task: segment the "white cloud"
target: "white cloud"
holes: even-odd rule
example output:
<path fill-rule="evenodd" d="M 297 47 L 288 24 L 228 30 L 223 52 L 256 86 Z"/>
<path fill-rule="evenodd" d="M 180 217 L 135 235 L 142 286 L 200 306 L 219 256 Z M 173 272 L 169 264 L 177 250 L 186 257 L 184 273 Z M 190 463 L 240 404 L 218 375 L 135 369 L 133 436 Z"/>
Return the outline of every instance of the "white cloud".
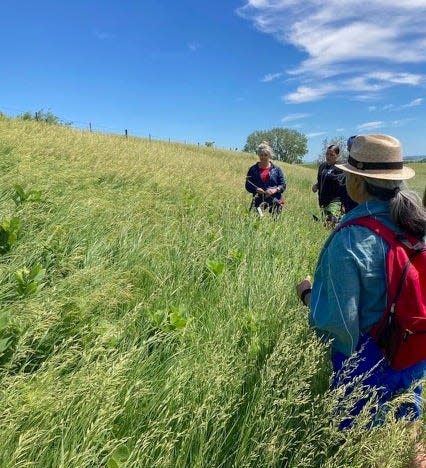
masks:
<path fill-rule="evenodd" d="M 376 100 L 378 99 L 380 95 L 375 93 L 370 93 L 372 94 L 358 94 L 352 97 L 352 100 L 358 101 L 365 102 Z"/>
<path fill-rule="evenodd" d="M 357 126 L 357 129 L 362 130 L 370 130 L 375 129 L 382 128 L 386 126 L 385 122 L 381 121 L 371 121 L 373 122 L 369 122 L 361 124 Z"/>
<path fill-rule="evenodd" d="M 308 138 L 312 138 L 317 137 L 323 135 L 327 134 L 325 133 L 327 132 L 314 132 L 306 134 L 307 139 Z"/>
<path fill-rule="evenodd" d="M 267 74 L 260 80 L 263 82 L 270 82 L 282 76 L 282 73 L 269 73 L 271 74 Z"/>
<path fill-rule="evenodd" d="M 377 107 L 375 106 L 369 106 L 368 109 L 370 112 L 376 110 Z"/>
<path fill-rule="evenodd" d="M 282 118 L 281 120 L 283 123 L 290 122 L 296 120 L 302 119 L 310 116 L 312 114 L 306 113 L 293 113 L 295 114 L 290 114 Z"/>
<path fill-rule="evenodd" d="M 401 127 L 414 120 L 413 118 L 407 118 L 405 119 L 396 120 L 390 121 L 376 121 L 368 122 L 361 124 L 357 126 L 357 129 L 363 131 L 371 131 L 376 129 L 385 128 Z"/>
<path fill-rule="evenodd" d="M 336 89 L 335 86 L 326 84 L 318 87 L 299 86 L 295 92 L 283 96 L 283 100 L 289 103 L 295 103 L 308 102 L 318 100 Z"/>
<path fill-rule="evenodd" d="M 423 98 L 419 98 L 412 100 L 412 101 L 404 106 L 405 107 L 413 107 L 421 105 L 423 101 Z"/>
<path fill-rule="evenodd" d="M 305 102 L 322 98 L 331 93 L 342 91 L 356 93 L 360 91 L 366 95 L 394 86 L 417 86 L 425 81 L 425 75 L 409 73 L 400 69 L 402 65 L 426 63 L 426 29 L 424 23 L 426 12 L 426 0 L 401 0 L 395 3 L 384 0 L 361 1 L 357 0 L 304 0 L 303 4 L 298 0 L 248 0 L 244 6 L 236 11 L 242 16 L 252 21 L 257 29 L 273 36 L 282 43 L 293 46 L 305 55 L 305 59 L 288 72 L 300 79 L 297 90 L 288 94 L 284 99 L 291 103 Z M 313 89 L 308 82 L 316 77 L 316 85 Z"/>

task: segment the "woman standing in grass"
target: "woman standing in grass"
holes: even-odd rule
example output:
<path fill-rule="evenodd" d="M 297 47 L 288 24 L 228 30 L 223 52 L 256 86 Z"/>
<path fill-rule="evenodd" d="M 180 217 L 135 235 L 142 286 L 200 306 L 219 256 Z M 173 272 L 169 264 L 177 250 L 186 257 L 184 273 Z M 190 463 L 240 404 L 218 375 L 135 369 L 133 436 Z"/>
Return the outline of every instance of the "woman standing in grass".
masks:
<path fill-rule="evenodd" d="M 273 156 L 273 152 L 268 143 L 264 141 L 258 147 L 256 152 L 259 158 L 259 162 L 249 168 L 246 178 L 245 187 L 247 191 L 253 194 L 253 199 L 251 207 L 259 208 L 264 204 L 268 207 L 269 211 L 276 214 L 280 212 L 283 204 L 282 195 L 286 188 L 286 183 L 281 168 L 273 164 L 270 160 Z"/>
<path fill-rule="evenodd" d="M 331 358 L 334 372 L 333 387 L 354 384 L 361 376 L 369 394 L 374 390 L 379 402 L 379 408 L 373 416 L 373 424 L 382 421 L 388 402 L 426 376 L 426 360 L 421 361 L 402 370 L 396 370 L 388 363 L 370 332 L 372 328 L 382 317 L 386 307 L 387 288 L 386 267 L 386 256 L 388 245 L 381 236 L 366 227 L 358 225 L 349 225 L 334 232 L 327 241 L 319 257 L 312 286 L 308 276 L 297 285 L 297 293 L 303 303 L 310 308 L 309 324 L 324 337 L 331 340 Z M 374 218 L 397 234 L 405 233 L 416 239 L 416 247 L 423 246 L 426 233 L 426 211 L 416 193 L 406 189 L 403 181 L 414 176 L 414 171 L 402 164 L 401 144 L 395 138 L 385 135 L 356 136 L 347 163 L 338 167 L 347 173 L 346 184 L 349 194 L 359 205 L 342 218 L 342 225 L 366 217 Z M 413 390 L 411 402 L 405 402 L 398 407 L 397 417 L 411 420 L 418 419 L 421 414 L 421 386 L 417 385 Z M 341 427 L 348 427 L 367 401 L 359 400 L 341 422 Z M 346 396 L 351 392 L 346 386 Z"/>
<path fill-rule="evenodd" d="M 326 161 L 319 166 L 317 176 L 317 182 L 312 186 L 312 190 L 314 193 L 318 193 L 318 199 L 319 205 L 324 217 L 325 223 L 332 228 L 339 220 L 341 213 L 341 200 L 340 196 L 341 188 L 339 177 L 343 172 L 337 168 L 336 163 L 340 155 L 340 148 L 336 145 L 331 145 L 327 148 L 325 157 Z"/>

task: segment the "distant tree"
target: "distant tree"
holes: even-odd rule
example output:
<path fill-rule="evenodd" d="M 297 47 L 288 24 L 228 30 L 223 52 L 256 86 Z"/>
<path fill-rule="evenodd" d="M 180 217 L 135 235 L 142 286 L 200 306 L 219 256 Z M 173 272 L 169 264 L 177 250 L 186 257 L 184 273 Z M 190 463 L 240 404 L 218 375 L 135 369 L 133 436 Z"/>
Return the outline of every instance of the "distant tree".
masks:
<path fill-rule="evenodd" d="M 274 129 L 256 131 L 250 134 L 247 139 L 244 151 L 249 152 L 255 152 L 259 144 L 263 141 L 267 141 L 272 148 L 276 159 L 293 164 L 297 164 L 301 163 L 304 156 L 307 152 L 307 140 L 306 136 L 299 132 L 288 128 L 272 128 Z"/>
<path fill-rule="evenodd" d="M 325 156 L 327 148 L 331 145 L 335 145 L 339 146 L 340 150 L 340 161 L 342 162 L 347 160 L 349 154 L 347 150 L 347 138 L 343 136 L 338 136 L 330 139 L 326 138 L 322 141 L 321 152 L 318 157 L 317 162 L 321 163 L 325 161 Z"/>
<path fill-rule="evenodd" d="M 214 145 L 214 141 L 206 141 L 205 144 L 206 147 L 213 147 Z"/>
<path fill-rule="evenodd" d="M 25 120 L 34 120 L 47 123 L 49 124 L 66 126 L 70 126 L 73 122 L 67 122 L 55 115 L 50 111 L 46 111 L 40 110 L 33 113 L 28 111 L 21 114 L 17 116 L 18 119 Z"/>

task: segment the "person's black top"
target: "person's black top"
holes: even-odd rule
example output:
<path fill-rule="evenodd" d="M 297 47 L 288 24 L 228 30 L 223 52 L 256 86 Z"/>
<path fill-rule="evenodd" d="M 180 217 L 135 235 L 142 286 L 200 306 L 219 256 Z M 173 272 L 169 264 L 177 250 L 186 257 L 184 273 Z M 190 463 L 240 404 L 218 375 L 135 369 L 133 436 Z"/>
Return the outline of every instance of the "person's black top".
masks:
<path fill-rule="evenodd" d="M 332 201 L 339 200 L 341 195 L 341 184 L 339 181 L 339 176 L 344 172 L 333 165 L 329 165 L 325 162 L 318 167 L 317 182 L 318 189 L 319 205 L 322 207 L 328 206 Z"/>
<path fill-rule="evenodd" d="M 317 181 L 319 194 L 319 205 L 322 207 L 328 206 L 331 202 L 340 200 L 344 207 L 345 213 L 347 213 L 357 206 L 358 204 L 350 198 L 347 192 L 345 182 L 340 176 L 344 173 L 334 165 L 330 166 L 326 162 L 319 165 Z"/>
<path fill-rule="evenodd" d="M 351 199 L 346 189 L 346 185 L 344 183 L 341 185 L 341 189 L 340 198 L 344 208 L 345 213 L 347 213 L 357 206 L 359 204 L 355 202 L 355 201 Z"/>

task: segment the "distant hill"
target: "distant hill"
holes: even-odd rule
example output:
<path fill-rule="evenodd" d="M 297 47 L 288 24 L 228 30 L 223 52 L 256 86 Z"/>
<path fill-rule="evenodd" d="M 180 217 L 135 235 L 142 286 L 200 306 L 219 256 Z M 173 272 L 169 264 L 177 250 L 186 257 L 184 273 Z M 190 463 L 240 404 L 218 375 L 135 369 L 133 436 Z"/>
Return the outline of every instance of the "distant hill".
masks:
<path fill-rule="evenodd" d="M 418 161 L 425 160 L 426 162 L 426 155 L 420 155 L 416 156 L 405 156 L 404 159 L 408 161 Z"/>

